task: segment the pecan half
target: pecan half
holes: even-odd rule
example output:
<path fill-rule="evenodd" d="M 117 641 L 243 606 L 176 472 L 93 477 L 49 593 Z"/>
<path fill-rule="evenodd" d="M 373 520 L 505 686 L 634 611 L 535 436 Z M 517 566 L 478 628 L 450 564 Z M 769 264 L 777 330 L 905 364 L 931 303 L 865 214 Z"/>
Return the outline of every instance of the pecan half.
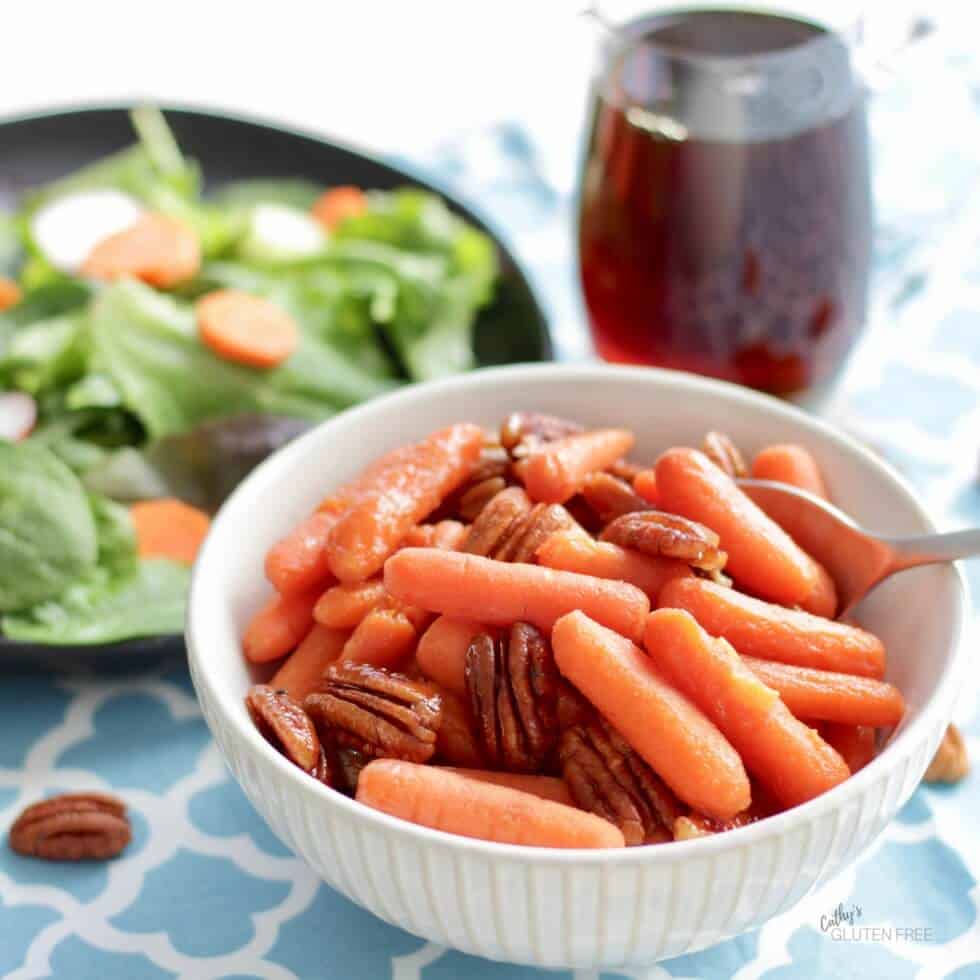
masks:
<path fill-rule="evenodd" d="M 577 804 L 613 823 L 621 829 L 628 846 L 663 842 L 672 836 L 674 822 L 682 813 L 674 795 L 646 763 L 611 726 L 601 719 L 589 724 L 572 728 L 562 735 L 559 751 L 565 780 Z"/>
<path fill-rule="evenodd" d="M 557 702 L 560 679 L 548 641 L 542 633 L 529 624 L 518 622 L 513 625 L 506 637 L 497 639 L 486 633 L 473 638 L 466 655 L 465 678 L 478 739 L 490 766 L 517 772 L 537 772 L 558 740 Z"/>
<path fill-rule="evenodd" d="M 469 709 L 464 700 L 449 692 L 442 692 L 443 702 L 443 716 L 437 739 L 437 756 L 439 761 L 454 766 L 468 768 L 486 768 L 486 763 L 471 720 Z"/>
<path fill-rule="evenodd" d="M 498 493 L 487 503 L 471 526 L 462 550 L 485 557 L 493 555 L 501 544 L 505 542 L 511 531 L 531 509 L 531 502 L 521 487 L 510 487 Z"/>
<path fill-rule="evenodd" d="M 959 782 L 968 774 L 970 766 L 965 742 L 957 726 L 950 724 L 923 778 L 925 782 L 933 783 L 937 782 L 954 783 Z"/>
<path fill-rule="evenodd" d="M 367 756 L 398 758 L 420 763 L 428 761 L 435 751 L 437 734 L 441 720 L 441 698 L 429 686 L 401 675 L 365 664 L 339 663 L 328 667 L 321 690 L 307 696 L 304 706 L 318 728 L 331 730 L 339 749 L 354 749 Z"/>
<path fill-rule="evenodd" d="M 497 440 L 496 436 L 488 433 L 479 457 L 464 483 L 447 496 L 439 506 L 427 519 L 431 522 L 460 518 L 467 521 L 473 520 L 487 501 L 496 493 L 511 483 L 511 458 L 509 453 Z"/>
<path fill-rule="evenodd" d="M 654 509 L 624 515 L 612 521 L 601 533 L 600 540 L 611 542 L 625 548 L 630 548 L 652 555 L 657 555 L 686 561 L 694 567 L 710 572 L 722 569 L 727 559 L 726 552 L 719 550 L 720 539 L 716 533 L 700 523 Z"/>
<path fill-rule="evenodd" d="M 113 796 L 96 792 L 60 795 L 29 806 L 20 815 L 9 830 L 9 843 L 12 850 L 23 855 L 58 861 L 103 860 L 118 856 L 131 840 L 131 830 L 124 803 Z"/>
<path fill-rule="evenodd" d="M 459 515 L 465 520 L 471 521 L 477 518 L 492 499 L 507 487 L 506 478 L 497 476 L 488 478 L 470 484 L 460 498 L 457 507 Z"/>
<path fill-rule="evenodd" d="M 264 738 L 301 769 L 311 773 L 320 764 L 321 752 L 320 741 L 312 721 L 299 703 L 295 701 L 283 690 L 277 690 L 267 685 L 258 684 L 253 686 L 246 695 L 245 705 L 254 723 Z"/>
<path fill-rule="evenodd" d="M 598 517 L 601 523 L 605 524 L 625 514 L 653 509 L 651 505 L 636 493 L 630 484 L 606 472 L 591 474 L 582 485 L 581 494 Z"/>
<path fill-rule="evenodd" d="M 573 421 L 554 416 L 536 412 L 516 412 L 508 416 L 501 427 L 499 439 L 501 444 L 515 460 L 523 458 L 545 443 L 552 442 L 585 431 L 583 426 Z"/>
<path fill-rule="evenodd" d="M 702 445 L 702 452 L 723 471 L 732 478 L 747 476 L 748 470 L 743 456 L 732 440 L 724 433 L 712 430 L 705 435 Z"/>
<path fill-rule="evenodd" d="M 514 523 L 508 531 L 504 540 L 498 543 L 491 556 L 498 560 L 520 563 L 533 562 L 537 552 L 546 539 L 556 532 L 581 528 L 562 505 L 537 503 L 520 521 Z"/>
<path fill-rule="evenodd" d="M 559 686 L 557 708 L 557 716 L 558 728 L 560 732 L 579 725 L 583 725 L 592 720 L 595 714 L 595 710 L 587 699 L 583 697 L 573 685 L 562 679 Z"/>

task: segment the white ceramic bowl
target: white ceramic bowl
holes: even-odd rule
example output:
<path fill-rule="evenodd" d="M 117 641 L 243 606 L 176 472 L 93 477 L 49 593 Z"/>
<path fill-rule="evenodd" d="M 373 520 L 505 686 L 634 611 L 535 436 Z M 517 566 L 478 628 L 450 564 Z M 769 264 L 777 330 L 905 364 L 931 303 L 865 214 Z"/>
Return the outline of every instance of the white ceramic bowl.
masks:
<path fill-rule="evenodd" d="M 707 428 L 721 428 L 749 451 L 775 441 L 799 441 L 816 453 L 836 502 L 869 528 L 896 534 L 930 532 L 934 528 L 906 485 L 874 456 L 832 428 L 773 399 L 697 377 L 646 369 L 546 365 L 479 372 L 401 391 L 333 418 L 268 460 L 237 490 L 216 518 L 195 570 L 187 629 L 192 675 L 205 717 L 236 779 L 278 836 L 336 889 L 382 918 L 427 939 L 485 957 L 549 967 L 606 967 L 647 962 L 699 949 L 758 925 L 793 906 L 804 894 L 854 860 L 912 794 L 945 729 L 966 657 L 961 637 L 967 599 L 962 577 L 949 566 L 909 571 L 885 585 L 864 605 L 862 621 L 884 639 L 889 653 L 888 678 L 901 687 L 908 701 L 908 716 L 880 757 L 843 785 L 807 804 L 743 829 L 691 842 L 616 851 L 562 851 L 492 844 L 431 831 L 364 807 L 308 778 L 266 743 L 248 719 L 242 697 L 256 676 L 242 660 L 238 637 L 268 590 L 261 573 L 266 548 L 309 512 L 324 495 L 383 452 L 459 419 L 495 426 L 512 409 L 537 409 L 600 426 L 629 426 L 637 433 L 636 459 L 649 460 L 669 444 L 698 444 Z"/>

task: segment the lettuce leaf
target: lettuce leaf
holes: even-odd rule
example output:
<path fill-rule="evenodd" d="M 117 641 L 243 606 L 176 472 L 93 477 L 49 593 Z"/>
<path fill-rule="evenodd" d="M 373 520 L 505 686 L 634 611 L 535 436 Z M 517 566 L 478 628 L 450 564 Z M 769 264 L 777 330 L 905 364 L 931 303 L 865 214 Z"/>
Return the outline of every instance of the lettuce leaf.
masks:
<path fill-rule="evenodd" d="M 122 281 L 104 288 L 94 301 L 88 320 L 92 350 L 90 369 L 106 376 L 118 391 L 126 408 L 142 423 L 151 439 L 187 430 L 207 419 L 252 412 L 275 414 L 316 420 L 387 390 L 391 384 L 366 372 L 309 329 L 304 329 L 300 349 L 280 367 L 265 372 L 221 360 L 198 340 L 192 307 L 135 281 Z"/>
<path fill-rule="evenodd" d="M 15 444 L 0 441 L 0 613 L 18 610 L 58 595 L 74 580 L 94 567 L 98 556 L 97 523 L 84 488 L 73 472 L 48 449 L 31 441 Z"/>
<path fill-rule="evenodd" d="M 101 566 L 69 587 L 55 599 L 38 604 L 24 612 L 5 615 L 0 623 L 6 636 L 16 641 L 64 645 L 109 643 L 136 637 L 177 634 L 182 631 L 191 569 L 178 563 L 161 559 L 147 559 L 139 562 L 131 574 L 117 576 Z"/>

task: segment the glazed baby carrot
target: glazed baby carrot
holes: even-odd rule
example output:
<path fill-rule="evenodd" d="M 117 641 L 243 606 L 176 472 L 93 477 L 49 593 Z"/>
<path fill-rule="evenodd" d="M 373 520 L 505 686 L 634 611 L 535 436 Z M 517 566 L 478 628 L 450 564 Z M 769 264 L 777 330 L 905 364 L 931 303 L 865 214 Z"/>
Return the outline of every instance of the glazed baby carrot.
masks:
<path fill-rule="evenodd" d="M 313 591 L 285 596 L 276 594 L 250 621 L 243 638 L 243 648 L 246 658 L 254 662 L 265 662 L 277 659 L 294 650 L 308 633 L 313 624 L 313 609 L 318 597 L 318 591 Z"/>
<path fill-rule="evenodd" d="M 857 772 L 870 762 L 876 756 L 876 729 L 868 726 L 825 723 L 820 726 L 822 737 L 840 754 L 847 764 L 852 774 Z"/>
<path fill-rule="evenodd" d="M 458 521 L 452 520 L 444 520 L 434 524 L 420 524 L 409 530 L 400 544 L 404 547 L 433 547 L 448 550 L 457 550 L 462 544 L 468 532 L 468 526 Z"/>
<path fill-rule="evenodd" d="M 629 640 L 591 620 L 581 612 L 573 612 L 559 619 L 552 632 L 552 645 L 558 669 L 602 713 L 639 755 L 660 775 L 678 797 L 696 809 L 722 820 L 731 818 L 750 804 L 750 784 L 737 752 L 706 714 L 683 694 L 667 683 L 640 649 Z"/>
<path fill-rule="evenodd" d="M 314 609 L 314 619 L 325 626 L 337 629 L 353 629 L 386 597 L 387 593 L 380 579 L 371 579 L 364 582 L 349 584 L 338 584 L 325 591 L 318 601 Z"/>
<path fill-rule="evenodd" d="M 349 635 L 347 631 L 336 630 L 314 623 L 304 639 L 280 666 L 268 683 L 271 688 L 285 690 L 296 701 L 300 703 L 317 688 L 327 667 L 338 658 Z"/>
<path fill-rule="evenodd" d="M 466 652 L 473 638 L 489 628 L 484 625 L 470 620 L 454 619 L 440 615 L 428 628 L 419 641 L 416 657 L 420 669 L 426 676 L 459 695 L 466 696 L 465 667 Z"/>
<path fill-rule="evenodd" d="M 111 280 L 127 277 L 138 279 L 158 288 L 166 289 L 193 278 L 198 272 L 201 262 L 201 248 L 196 232 L 182 221 L 163 214 L 146 213 L 130 226 L 98 243 L 87 256 L 80 270 L 83 275 L 96 279 Z"/>
<path fill-rule="evenodd" d="M 705 524 L 720 536 L 722 549 L 729 554 L 725 571 L 742 587 L 761 597 L 790 606 L 797 605 L 818 615 L 833 616 L 836 606 L 836 592 L 826 570 L 798 547 L 790 537 L 740 490 L 731 478 L 699 451 L 685 448 L 673 448 L 664 453 L 656 463 L 657 490 L 661 507 L 665 510 Z"/>
<path fill-rule="evenodd" d="M 595 815 L 508 787 L 469 778 L 443 768 L 416 764 L 393 759 L 376 759 L 363 769 L 358 780 L 356 796 L 358 801 L 394 816 L 438 830 L 495 842 L 555 848 L 584 848 L 623 847 L 625 842 L 619 828 Z"/>
<path fill-rule="evenodd" d="M 361 214 L 367 209 L 367 197 L 360 188 L 353 186 L 340 186 L 324 191 L 315 202 L 311 211 L 314 218 L 328 230 L 333 230 L 347 218 Z"/>
<path fill-rule="evenodd" d="M 265 560 L 265 575 L 270 582 L 281 594 L 290 594 L 307 591 L 312 588 L 326 588 L 334 579 L 329 567 L 327 549 L 330 530 L 336 522 L 336 517 L 330 513 L 318 512 L 305 519 L 270 549 Z"/>
<path fill-rule="evenodd" d="M 0 275 L 0 312 L 11 308 L 15 306 L 20 302 L 22 295 L 21 289 L 15 281 L 5 276 Z"/>
<path fill-rule="evenodd" d="M 211 292 L 199 299 L 195 305 L 198 329 L 201 341 L 222 359 L 256 368 L 269 369 L 277 366 L 288 359 L 298 348 L 300 341 L 299 329 L 293 317 L 280 307 L 266 299 L 240 290 L 223 289 Z"/>
<path fill-rule="evenodd" d="M 567 785 L 560 777 L 512 773 L 481 769 L 454 767 L 441 767 L 448 771 L 482 782 L 503 786 L 571 807 L 576 806 Z"/>
<path fill-rule="evenodd" d="M 446 496 L 466 478 L 478 458 L 484 442 L 484 432 L 480 427 L 461 422 L 437 432 L 400 455 L 396 466 L 375 473 L 372 479 L 340 517 L 329 537 L 329 561 L 331 569 L 340 581 L 360 581 L 377 572 L 413 525 L 417 524 L 436 508 Z"/>
<path fill-rule="evenodd" d="M 494 625 L 509 625 L 521 620 L 549 631 L 557 618 L 577 609 L 626 636 L 639 637 L 649 603 L 645 594 L 632 585 L 523 563 L 506 563 L 474 555 L 430 549 L 403 549 L 386 561 L 384 576 L 386 587 L 393 596 L 431 611 L 459 619 L 476 619 Z"/>
<path fill-rule="evenodd" d="M 878 727 L 887 727 L 898 724 L 904 715 L 905 705 L 901 692 L 892 685 L 876 679 L 797 666 L 743 656 L 743 661 L 762 682 L 778 692 L 784 703 L 797 718 Z"/>
<path fill-rule="evenodd" d="M 663 588 L 658 599 L 658 606 L 686 609 L 712 635 L 724 637 L 743 655 L 823 670 L 881 679 L 885 674 L 885 648 L 876 636 L 857 627 L 792 610 L 745 595 L 707 580 L 693 578 L 669 582 Z"/>
<path fill-rule="evenodd" d="M 641 471 L 634 477 L 633 484 L 633 488 L 639 496 L 653 506 L 659 507 L 659 499 L 657 493 L 656 474 L 654 469 L 649 468 Z"/>
<path fill-rule="evenodd" d="M 592 431 L 570 436 L 544 445 L 521 462 L 517 472 L 532 500 L 548 503 L 563 503 L 572 497 L 589 474 L 605 469 L 631 449 L 634 442 L 634 435 L 626 429 L 607 429 Z"/>
<path fill-rule="evenodd" d="M 537 551 L 538 563 L 546 567 L 631 583 L 642 590 L 654 603 L 664 584 L 674 579 L 693 577 L 693 572 L 687 562 L 656 556 L 651 556 L 607 542 L 598 541 L 579 532 L 562 532 L 551 535 Z"/>
<path fill-rule="evenodd" d="M 738 751 L 748 770 L 785 806 L 793 806 L 814 798 L 845 780 L 850 773 L 845 762 L 816 732 L 794 717 L 776 692 L 757 679 L 727 641 L 710 636 L 687 611 L 676 609 L 659 609 L 648 616 L 643 643 L 652 662 L 717 724 Z"/>
<path fill-rule="evenodd" d="M 829 499 L 825 483 L 816 461 L 807 449 L 797 444 L 779 444 L 766 447 L 758 453 L 752 463 L 751 474 L 753 478 L 783 482 L 807 491 L 824 499 Z"/>
<path fill-rule="evenodd" d="M 188 564 L 193 563 L 210 526 L 210 517 L 204 512 L 171 497 L 134 503 L 129 510 L 136 536 L 138 554 L 143 558 L 165 558 Z"/>
<path fill-rule="evenodd" d="M 341 660 L 345 662 L 365 663 L 380 667 L 395 668 L 402 664 L 413 652 L 418 639 L 418 631 L 407 611 L 396 604 L 385 602 L 368 613 L 355 629 L 344 647 Z"/>

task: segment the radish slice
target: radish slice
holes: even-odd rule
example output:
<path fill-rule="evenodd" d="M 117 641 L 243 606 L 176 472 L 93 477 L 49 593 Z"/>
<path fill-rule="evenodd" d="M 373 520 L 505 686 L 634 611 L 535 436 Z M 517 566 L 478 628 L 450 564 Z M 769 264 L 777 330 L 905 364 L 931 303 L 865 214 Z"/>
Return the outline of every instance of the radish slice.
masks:
<path fill-rule="evenodd" d="M 15 442 L 21 441 L 27 437 L 33 429 L 37 419 L 37 406 L 33 397 L 28 394 L 20 392 L 2 392 L 0 396 L 0 439 Z"/>
<path fill-rule="evenodd" d="M 141 204 L 129 195 L 113 189 L 100 189 L 69 194 L 58 198 L 41 208 L 32 218 L 32 231 L 35 243 L 49 263 L 59 270 L 70 273 L 77 271 L 94 247 L 106 238 L 134 224 L 144 211 Z"/>

